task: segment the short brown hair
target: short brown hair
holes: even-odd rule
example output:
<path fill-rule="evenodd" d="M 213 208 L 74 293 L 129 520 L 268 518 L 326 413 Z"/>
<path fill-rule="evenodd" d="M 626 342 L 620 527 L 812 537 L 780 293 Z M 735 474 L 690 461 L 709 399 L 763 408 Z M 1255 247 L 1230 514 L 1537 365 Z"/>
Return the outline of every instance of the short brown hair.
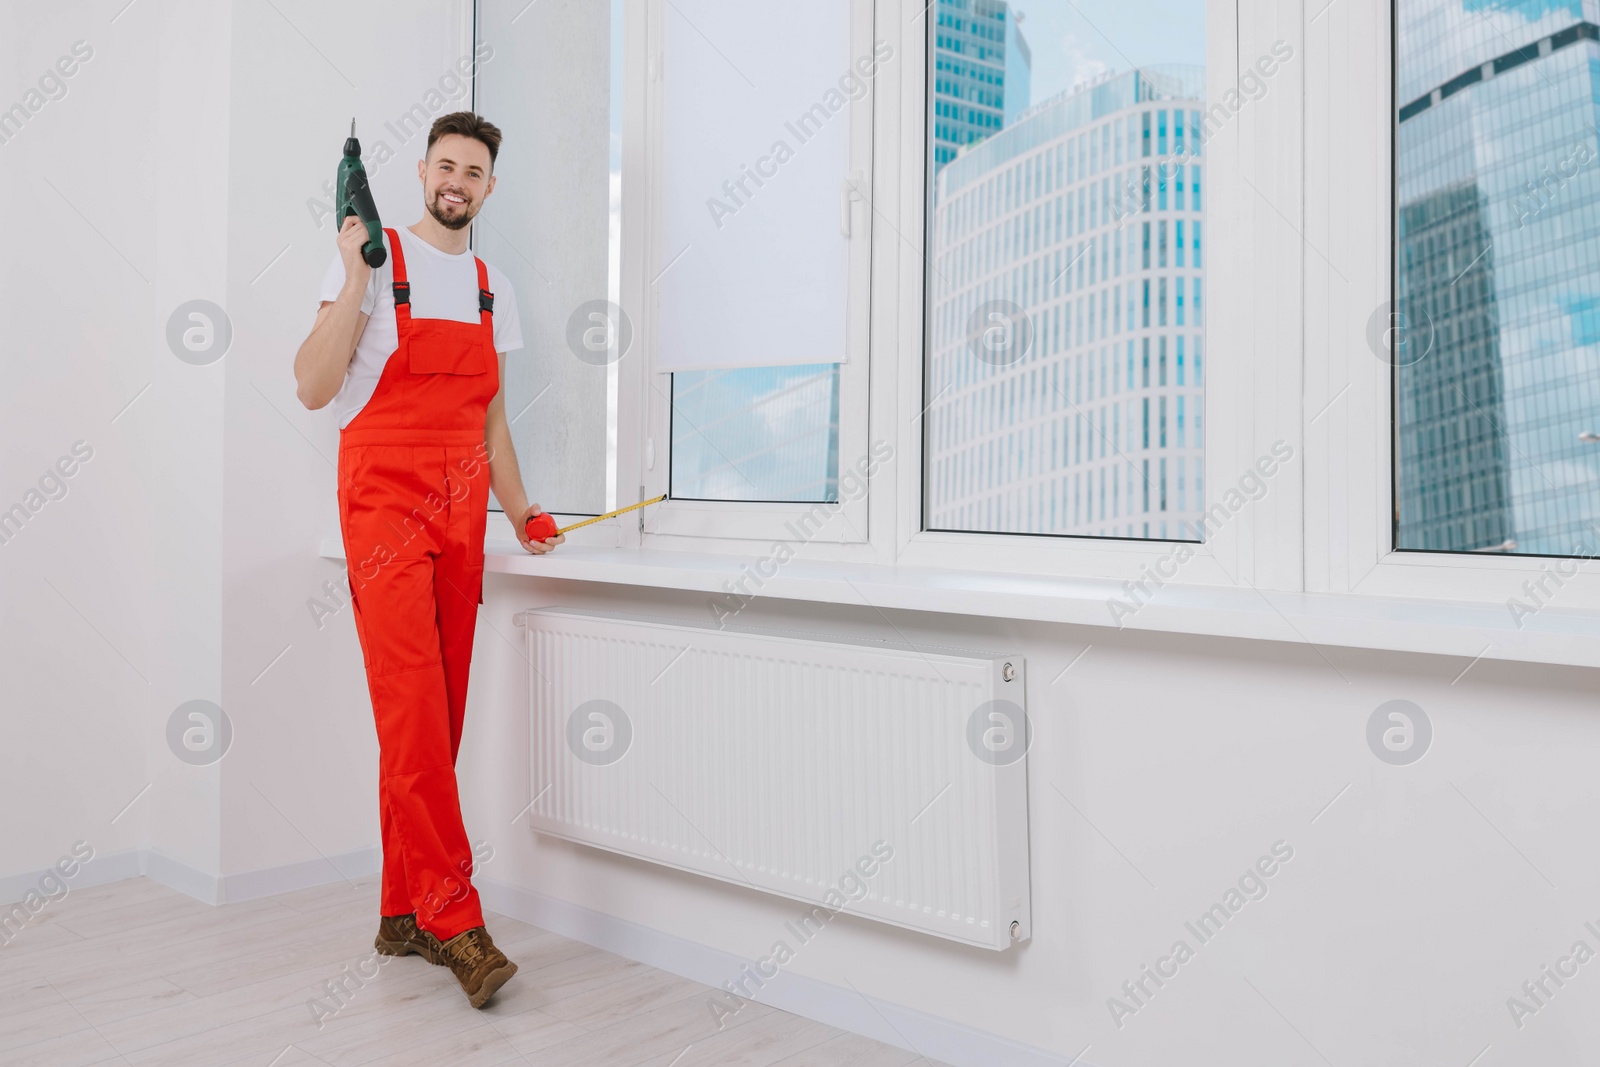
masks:
<path fill-rule="evenodd" d="M 491 158 L 491 172 L 502 140 L 502 133 L 498 127 L 471 111 L 459 111 L 441 116 L 432 123 L 424 155 L 430 153 L 435 142 L 444 135 L 457 134 L 478 140 L 487 147 Z"/>

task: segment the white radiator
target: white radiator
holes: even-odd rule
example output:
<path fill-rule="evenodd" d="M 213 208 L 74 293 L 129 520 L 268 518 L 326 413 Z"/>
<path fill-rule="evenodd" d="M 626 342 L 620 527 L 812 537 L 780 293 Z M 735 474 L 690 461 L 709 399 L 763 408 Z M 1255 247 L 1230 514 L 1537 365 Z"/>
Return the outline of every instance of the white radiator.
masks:
<path fill-rule="evenodd" d="M 519 613 L 530 667 L 531 765 L 529 824 L 544 833 L 957 941 L 998 950 L 1030 935 L 1023 660 L 1019 657 L 786 631 L 702 626 L 645 616 L 543 607 Z"/>

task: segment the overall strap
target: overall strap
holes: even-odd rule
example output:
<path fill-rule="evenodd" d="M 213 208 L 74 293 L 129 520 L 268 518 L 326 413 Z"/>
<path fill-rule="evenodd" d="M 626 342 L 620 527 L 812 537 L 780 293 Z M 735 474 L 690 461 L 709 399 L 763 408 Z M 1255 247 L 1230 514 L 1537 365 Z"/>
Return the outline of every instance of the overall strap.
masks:
<path fill-rule="evenodd" d="M 394 298 L 397 328 L 401 336 L 408 334 L 411 321 L 411 313 L 409 295 L 409 285 L 406 273 L 404 256 L 400 240 L 395 229 L 385 227 L 384 232 L 388 235 L 392 262 L 393 278 L 392 287 Z"/>
<path fill-rule="evenodd" d="M 480 323 L 489 330 L 492 343 L 492 318 L 494 295 L 488 288 L 488 283 L 486 265 L 481 258 L 474 257 L 476 263 L 479 291 Z"/>

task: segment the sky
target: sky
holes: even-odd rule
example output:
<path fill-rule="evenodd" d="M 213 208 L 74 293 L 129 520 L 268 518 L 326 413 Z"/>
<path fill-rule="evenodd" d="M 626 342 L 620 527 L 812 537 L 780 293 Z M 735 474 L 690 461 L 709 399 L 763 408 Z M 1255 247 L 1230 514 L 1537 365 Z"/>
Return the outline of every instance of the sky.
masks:
<path fill-rule="evenodd" d="M 1031 102 L 1037 102 L 1108 70 L 1123 71 L 1134 65 L 1146 66 L 1168 63 L 1205 64 L 1205 0 L 1017 0 L 1012 7 L 1023 14 L 1022 29 L 1033 54 Z"/>

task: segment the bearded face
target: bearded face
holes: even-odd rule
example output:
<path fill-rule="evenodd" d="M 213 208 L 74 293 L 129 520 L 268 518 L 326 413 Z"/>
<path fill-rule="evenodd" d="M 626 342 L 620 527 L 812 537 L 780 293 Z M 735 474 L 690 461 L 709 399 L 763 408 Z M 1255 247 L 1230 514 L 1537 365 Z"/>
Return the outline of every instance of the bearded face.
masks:
<path fill-rule="evenodd" d="M 457 184 L 447 180 L 442 182 L 433 190 L 427 205 L 430 214 L 442 225 L 450 229 L 460 229 L 468 225 L 480 206 L 481 201 L 473 201 L 467 191 Z"/>
<path fill-rule="evenodd" d="M 452 134 L 441 138 L 436 142 L 426 161 L 423 175 L 425 207 L 431 216 L 446 229 L 458 230 L 468 226 L 480 209 L 493 182 L 489 172 L 491 164 L 487 147 L 476 139 Z"/>

